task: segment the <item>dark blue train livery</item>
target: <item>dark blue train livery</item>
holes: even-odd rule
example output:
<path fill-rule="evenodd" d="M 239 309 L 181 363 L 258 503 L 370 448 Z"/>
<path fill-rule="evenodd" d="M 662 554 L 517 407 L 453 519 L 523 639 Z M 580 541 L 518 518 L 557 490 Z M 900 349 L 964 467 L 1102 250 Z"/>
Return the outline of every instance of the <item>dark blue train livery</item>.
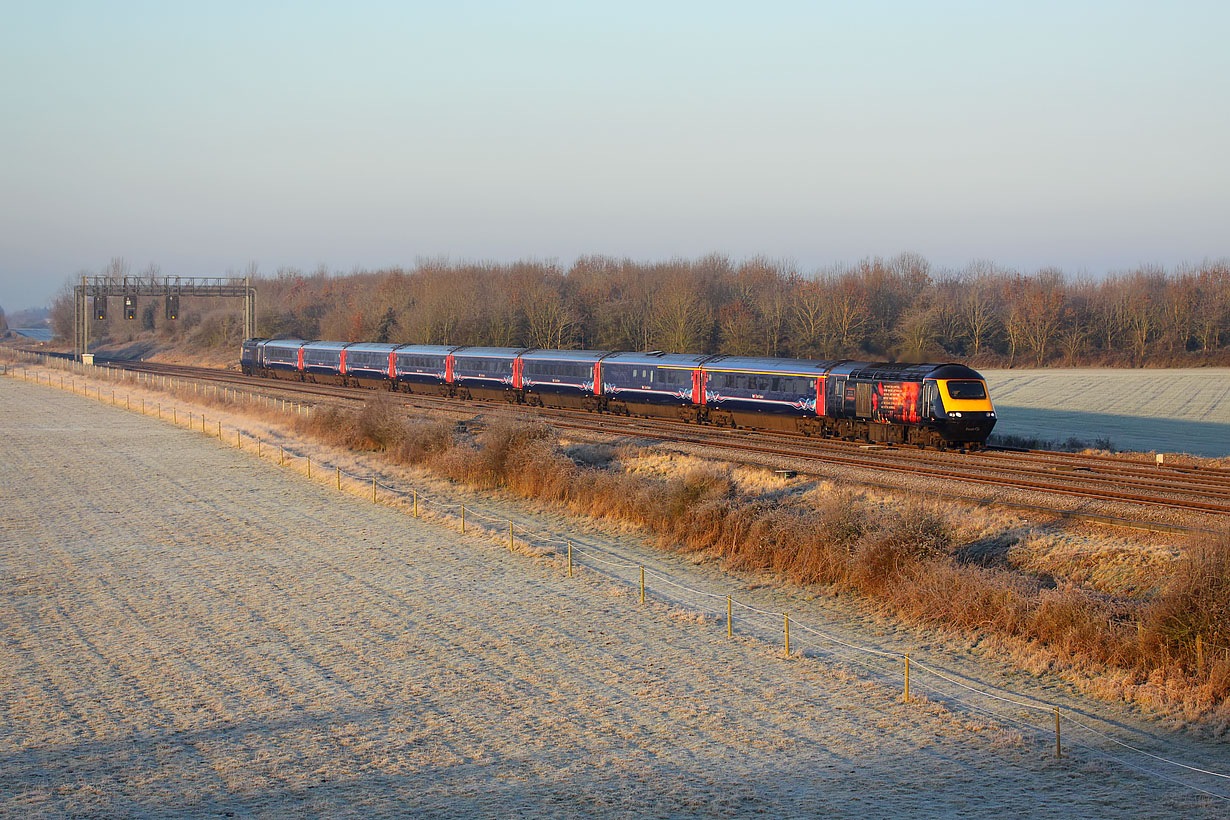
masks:
<path fill-rule="evenodd" d="M 957 363 L 911 364 L 591 350 L 563 350 L 315 341 L 248 339 L 241 346 L 241 369 L 251 375 L 392 389 L 405 392 L 652 417 L 662 417 L 723 426 L 764 428 L 847 439 L 948 448 L 981 446 L 994 428 L 996 416 L 983 378 L 976 371 Z"/>

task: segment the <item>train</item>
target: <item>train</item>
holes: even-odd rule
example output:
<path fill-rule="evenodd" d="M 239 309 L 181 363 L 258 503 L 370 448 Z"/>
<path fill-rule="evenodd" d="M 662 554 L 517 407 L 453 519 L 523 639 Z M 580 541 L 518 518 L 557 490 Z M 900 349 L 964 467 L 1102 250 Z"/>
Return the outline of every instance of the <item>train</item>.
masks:
<path fill-rule="evenodd" d="M 956 362 L 916 364 L 600 350 L 569 350 L 322 341 L 252 338 L 241 343 L 240 368 L 246 375 L 375 388 L 464 399 L 680 420 L 692 423 L 788 431 L 805 435 L 945 449 L 978 449 L 984 445 L 997 419 L 985 381 L 977 371 Z"/>

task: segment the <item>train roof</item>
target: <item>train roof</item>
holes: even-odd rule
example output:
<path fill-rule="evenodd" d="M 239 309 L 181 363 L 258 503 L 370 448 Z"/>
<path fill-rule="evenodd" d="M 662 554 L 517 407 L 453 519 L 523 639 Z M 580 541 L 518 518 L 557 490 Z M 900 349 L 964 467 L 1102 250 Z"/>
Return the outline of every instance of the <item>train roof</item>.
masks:
<path fill-rule="evenodd" d="M 397 347 L 397 354 L 416 355 L 430 355 L 445 356 L 459 348 L 457 346 L 441 345 L 405 345 Z"/>
<path fill-rule="evenodd" d="M 346 347 L 348 352 L 382 352 L 386 353 L 396 349 L 402 346 L 391 343 L 353 343 Z"/>
<path fill-rule="evenodd" d="M 302 344 L 305 349 L 332 351 L 338 351 L 350 347 L 351 343 L 332 341 L 313 341 Z"/>
<path fill-rule="evenodd" d="M 840 362 L 833 360 L 812 360 L 763 357 L 748 357 L 720 355 L 709 358 L 702 365 L 706 371 L 723 371 L 802 374 L 820 376 Z"/>
<path fill-rule="evenodd" d="M 873 380 L 893 380 L 920 381 L 924 379 L 982 379 L 977 372 L 966 366 L 958 363 L 913 363 L 865 362 L 849 361 L 838 364 L 830 371 L 831 375 L 847 375 L 854 378 Z"/>
<path fill-rule="evenodd" d="M 959 379 L 982 380 L 981 374 L 965 365 L 957 363 L 947 363 L 936 366 L 932 372 L 928 374 L 928 378 L 943 379 Z"/>
<path fill-rule="evenodd" d="M 520 354 L 526 352 L 528 348 L 479 347 L 459 347 L 452 351 L 455 356 L 468 357 L 503 358 L 514 358 Z"/>
<path fill-rule="evenodd" d="M 288 339 L 271 339 L 264 342 L 265 347 L 271 346 L 281 348 L 298 348 L 308 343 L 304 340 L 300 339 L 286 338 Z"/>
<path fill-rule="evenodd" d="M 711 356 L 704 354 L 678 354 L 664 353 L 657 351 L 645 352 L 615 352 L 603 359 L 604 364 L 611 363 L 638 365 L 694 368 Z"/>
<path fill-rule="evenodd" d="M 593 363 L 608 355 L 612 351 L 600 350 L 567 350 L 545 349 L 531 349 L 521 354 L 522 360 L 579 361 Z"/>

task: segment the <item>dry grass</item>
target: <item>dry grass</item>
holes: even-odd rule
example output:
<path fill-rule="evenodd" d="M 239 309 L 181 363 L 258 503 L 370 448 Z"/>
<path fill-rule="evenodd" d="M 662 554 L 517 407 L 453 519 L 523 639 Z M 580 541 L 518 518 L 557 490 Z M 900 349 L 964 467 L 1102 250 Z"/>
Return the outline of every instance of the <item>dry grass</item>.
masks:
<path fill-rule="evenodd" d="M 361 412 L 335 411 L 317 416 L 312 431 L 334 442 L 383 451 L 400 462 L 422 464 L 456 481 L 484 489 L 498 488 L 594 517 L 641 526 L 657 536 L 662 546 L 720 560 L 727 568 L 770 573 L 793 583 L 822 585 L 877 601 L 899 616 L 952 629 L 1020 641 L 1064 668 L 1111 667 L 1140 683 L 1152 681 L 1190 708 L 1209 710 L 1222 704 L 1230 692 L 1230 660 L 1218 647 L 1230 637 L 1230 538 L 1210 538 L 1188 546 L 1168 585 L 1149 598 L 1116 597 L 1068 580 L 1054 581 L 1010 569 L 973 564 L 957 559 L 970 528 L 953 522 L 954 510 L 919 502 L 896 503 L 868 494 L 826 486 L 810 493 L 782 493 L 780 484 L 686 458 L 594 452 L 581 448 L 573 459 L 546 425 L 495 423 L 476 438 L 454 433 L 448 425 L 390 421 L 391 408 L 377 400 Z M 1202 659 L 1194 652 L 1196 634 L 1206 643 Z M 975 522 L 978 535 L 986 535 L 988 522 Z"/>

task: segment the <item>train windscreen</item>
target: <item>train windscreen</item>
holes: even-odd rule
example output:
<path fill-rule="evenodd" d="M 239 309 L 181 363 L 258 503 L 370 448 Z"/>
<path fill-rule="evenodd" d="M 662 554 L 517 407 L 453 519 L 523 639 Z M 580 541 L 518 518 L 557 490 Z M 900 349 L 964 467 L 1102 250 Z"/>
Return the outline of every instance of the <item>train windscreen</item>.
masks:
<path fill-rule="evenodd" d="M 958 400 L 983 400 L 987 398 L 986 392 L 983 383 L 979 381 L 967 380 L 950 380 L 947 384 L 948 392 L 951 398 Z"/>

